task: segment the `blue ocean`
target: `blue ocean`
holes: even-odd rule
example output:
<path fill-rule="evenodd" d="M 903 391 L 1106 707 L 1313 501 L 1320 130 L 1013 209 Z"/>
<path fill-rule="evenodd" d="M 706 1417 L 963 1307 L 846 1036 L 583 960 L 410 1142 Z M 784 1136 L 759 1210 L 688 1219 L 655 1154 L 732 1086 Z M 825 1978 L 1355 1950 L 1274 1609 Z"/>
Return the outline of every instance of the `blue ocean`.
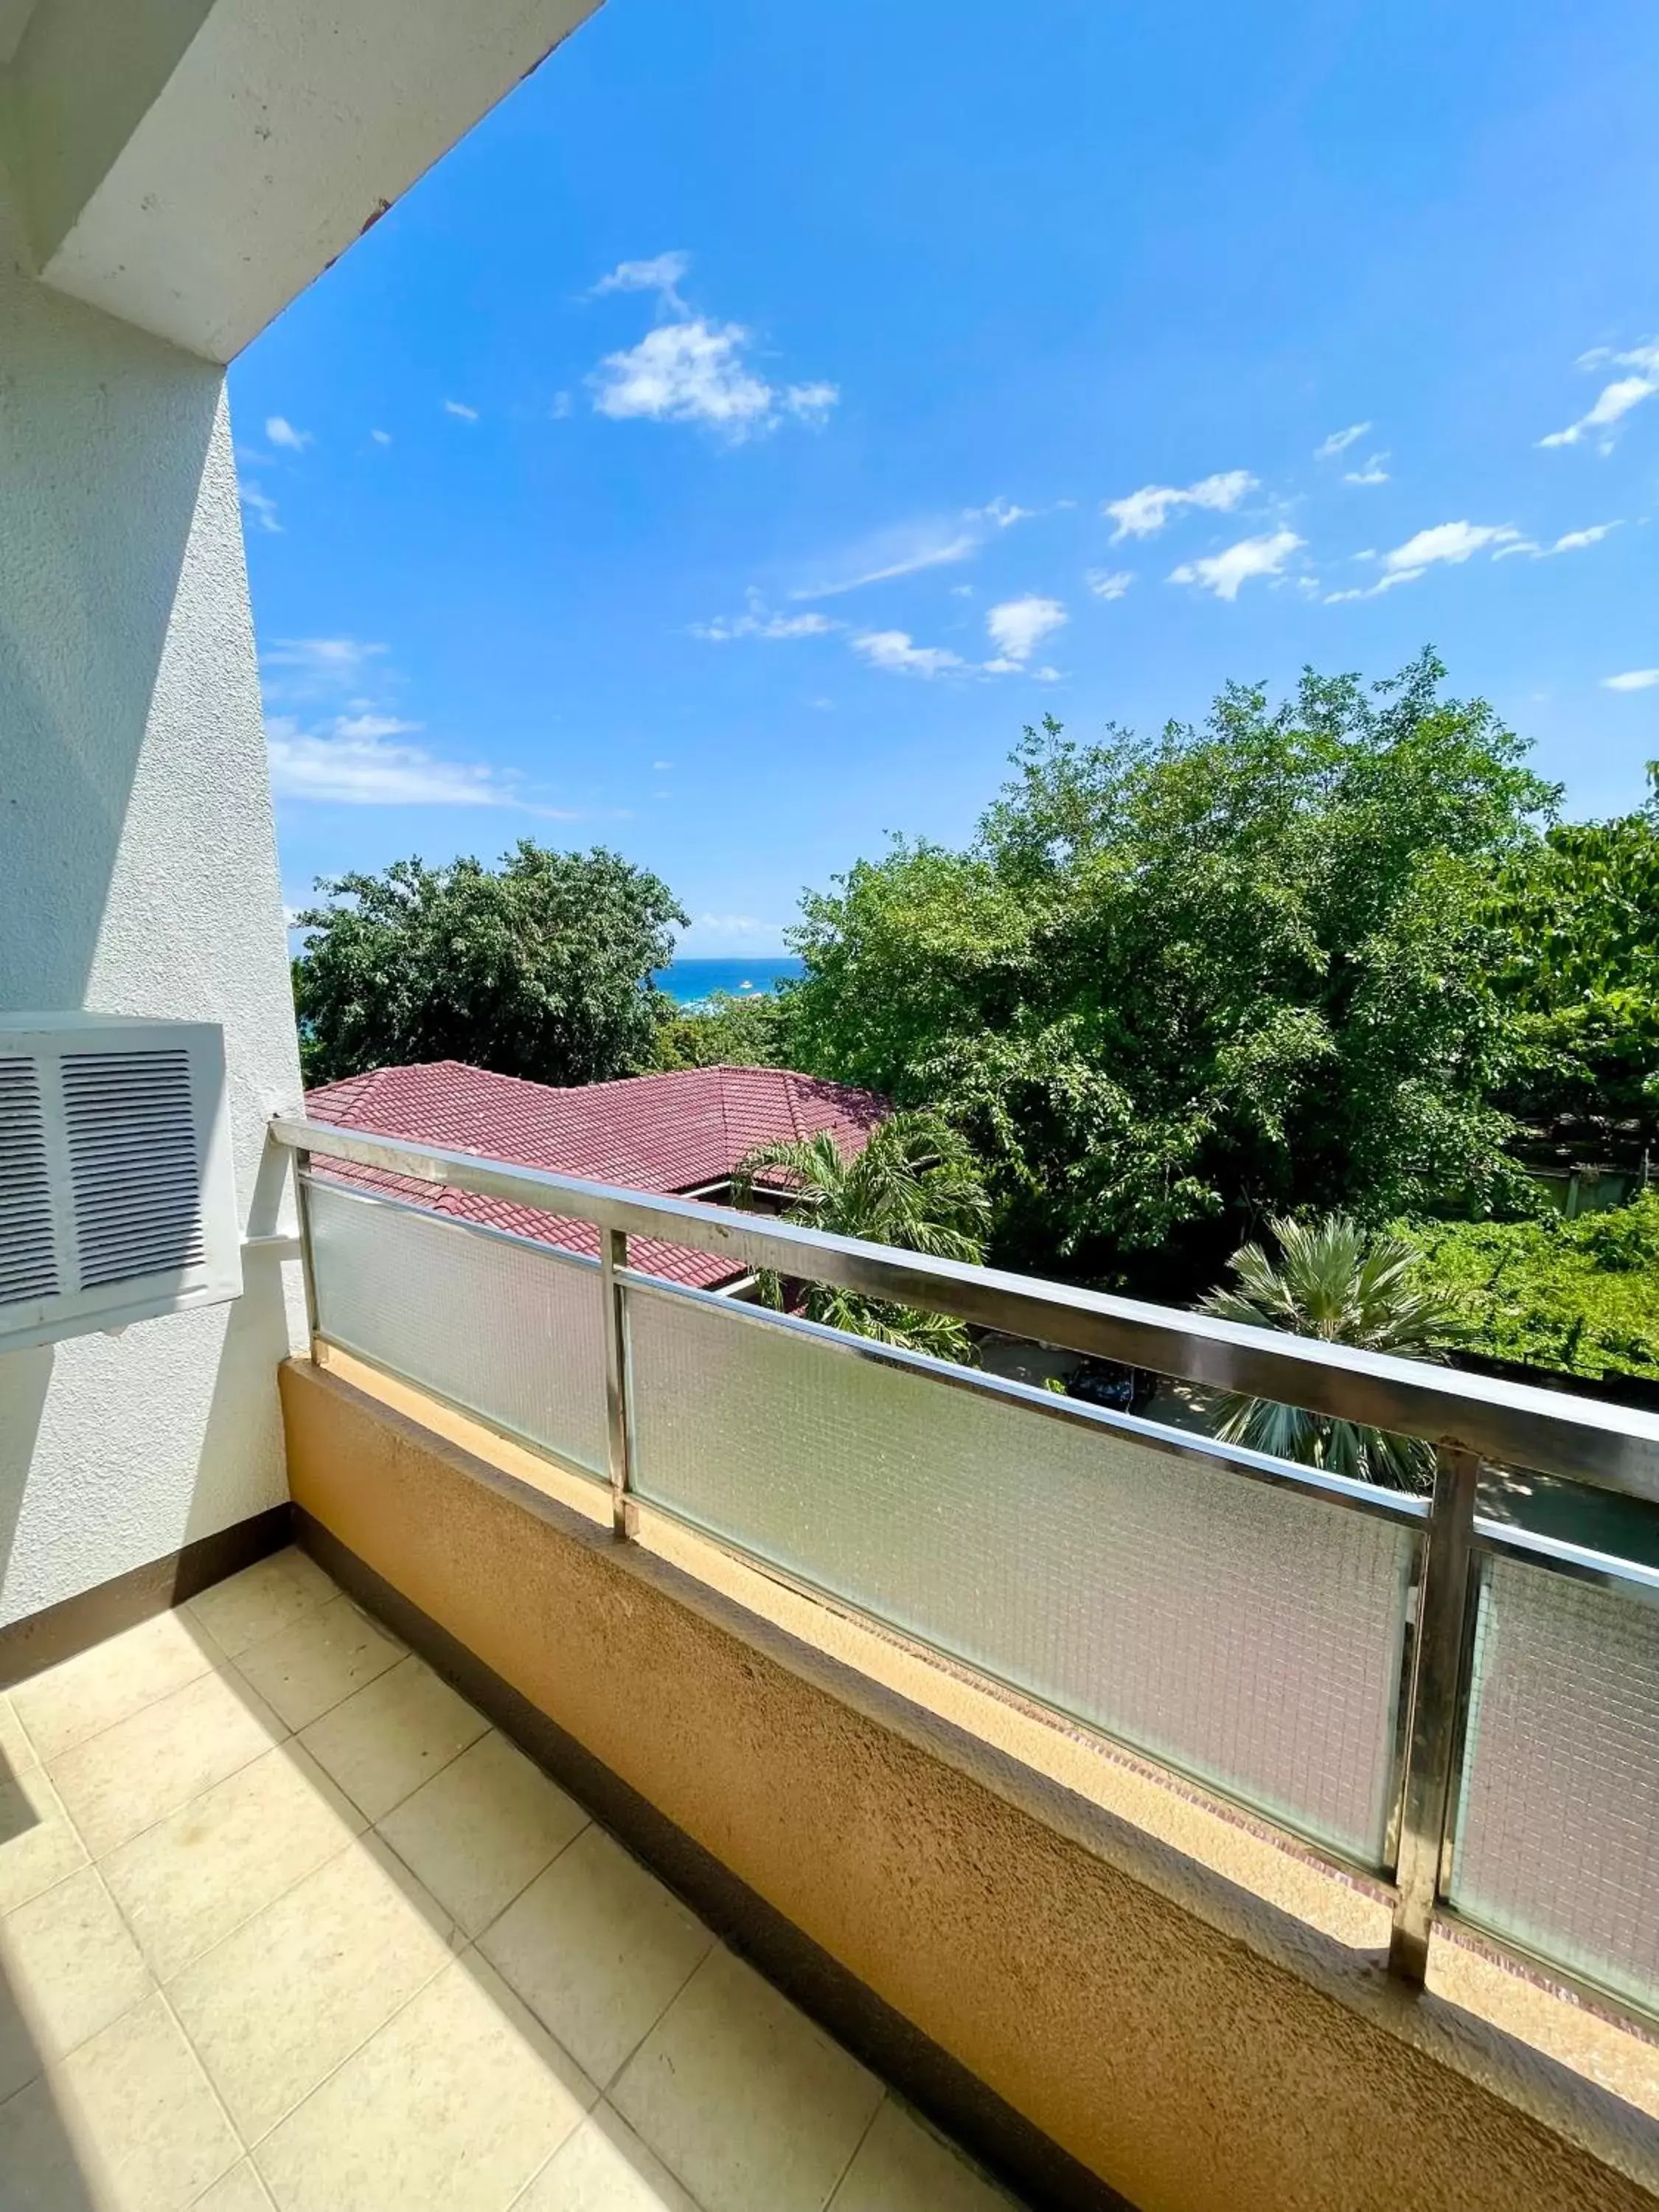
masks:
<path fill-rule="evenodd" d="M 691 958 L 677 960 L 654 974 L 657 988 L 681 1003 L 696 1003 L 720 991 L 743 997 L 773 990 L 779 983 L 798 979 L 804 970 L 801 961 L 791 957 L 757 956 L 741 958 Z"/>

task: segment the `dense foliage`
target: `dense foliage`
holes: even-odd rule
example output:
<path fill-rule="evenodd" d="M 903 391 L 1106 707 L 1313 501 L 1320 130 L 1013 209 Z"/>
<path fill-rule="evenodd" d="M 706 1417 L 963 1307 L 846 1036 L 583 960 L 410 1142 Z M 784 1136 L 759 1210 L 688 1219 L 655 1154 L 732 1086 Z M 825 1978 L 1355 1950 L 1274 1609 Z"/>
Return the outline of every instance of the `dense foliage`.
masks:
<path fill-rule="evenodd" d="M 584 854 L 552 851 L 524 839 L 492 870 L 470 857 L 438 868 L 410 858 L 375 874 L 353 873 L 319 884 L 330 902 L 301 914 L 298 926 L 310 933 L 294 970 L 303 1064 L 309 1084 L 335 1079 L 379 1066 L 453 1058 L 502 1073 L 563 1085 L 629 1074 L 652 1066 L 658 1027 L 651 974 L 672 957 L 673 926 L 688 919 L 658 877 L 599 847 Z"/>
<path fill-rule="evenodd" d="M 739 1164 L 732 1182 L 737 1204 L 753 1205 L 757 1180 L 788 1188 L 787 1218 L 824 1231 L 972 1264 L 982 1258 L 990 1208 L 977 1164 L 962 1137 L 937 1115 L 907 1111 L 878 1125 L 862 1151 L 847 1158 L 827 1132 L 799 1140 L 777 1140 L 753 1148 Z M 961 1360 L 974 1357 L 966 1327 L 949 1316 L 865 1297 L 828 1284 L 808 1284 L 801 1289 L 801 1307 L 808 1318 L 853 1333 Z M 775 1276 L 763 1276 L 760 1292 L 769 1304 L 782 1307 L 787 1289 Z"/>
<path fill-rule="evenodd" d="M 788 1067 L 794 1066 L 792 1006 L 787 988 L 742 995 L 720 992 L 695 1005 L 680 1007 L 659 995 L 653 1065 L 660 1070 L 677 1070 L 715 1066 Z"/>
<path fill-rule="evenodd" d="M 1659 1190 L 1650 1190 L 1626 1206 L 1565 1220 L 1559 1217 L 1525 1221 L 1416 1223 L 1405 1231 L 1423 1257 L 1416 1279 L 1446 1301 L 1455 1316 L 1460 1342 L 1490 1357 L 1593 1376 L 1620 1371 L 1659 1377 Z"/>
<path fill-rule="evenodd" d="M 1201 1310 L 1227 1320 L 1417 1359 L 1437 1360 L 1459 1330 L 1453 1304 L 1438 1284 L 1419 1269 L 1417 1247 L 1398 1233 L 1368 1234 L 1350 1217 L 1336 1214 L 1305 1223 L 1277 1217 L 1267 1224 L 1279 1250 L 1275 1261 L 1254 1242 L 1232 1255 L 1233 1284 L 1214 1290 L 1200 1303 Z M 1432 1488 L 1434 1447 L 1422 1438 L 1395 1434 L 1259 1398 L 1217 1393 L 1213 1402 L 1217 1435 L 1228 1441 L 1354 1478 L 1418 1492 Z"/>
<path fill-rule="evenodd" d="M 976 1146 L 994 1181 L 999 1253 L 1016 1263 L 1125 1280 L 1162 1295 L 1192 1296 L 1265 1214 L 1342 1207 L 1374 1224 L 1401 1212 L 1482 1212 L 1522 1196 L 1522 1182 L 1504 1148 L 1513 1125 L 1492 1098 L 1508 1054 L 1503 1011 L 1487 981 L 1502 952 L 1490 904 L 1493 870 L 1529 847 L 1557 794 L 1522 765 L 1523 747 L 1485 704 L 1443 698 L 1440 665 L 1429 655 L 1378 686 L 1305 673 L 1294 699 L 1274 707 L 1260 688 L 1229 686 L 1201 728 L 1172 724 L 1152 741 L 1111 730 L 1099 744 L 1078 744 L 1050 718 L 1016 754 L 1017 771 L 965 851 L 902 842 L 807 901 L 796 942 L 807 971 L 793 997 L 798 1052 L 810 1067 L 944 1112 Z"/>
<path fill-rule="evenodd" d="M 1643 808 L 1609 821 L 1554 825 L 1539 843 L 1513 854 L 1499 873 L 1492 914 L 1504 949 L 1497 988 L 1514 1016 L 1514 1066 L 1505 1100 L 1530 1121 L 1550 1122 L 1565 1119 L 1632 1124 L 1635 1142 L 1659 1142 L 1659 763 L 1650 765 L 1650 794 Z"/>

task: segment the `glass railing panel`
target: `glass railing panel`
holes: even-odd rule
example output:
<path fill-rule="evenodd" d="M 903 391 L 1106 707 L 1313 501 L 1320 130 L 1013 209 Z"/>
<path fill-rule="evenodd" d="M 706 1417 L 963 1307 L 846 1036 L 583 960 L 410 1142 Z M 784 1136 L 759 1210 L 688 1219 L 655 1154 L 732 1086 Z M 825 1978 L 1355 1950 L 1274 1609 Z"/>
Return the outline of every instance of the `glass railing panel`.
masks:
<path fill-rule="evenodd" d="M 1467 1735 L 1449 1894 L 1454 1908 L 1492 1933 L 1651 2011 L 1659 2006 L 1659 1578 L 1609 1563 L 1603 1580 L 1588 1580 L 1559 1567 L 1500 1554 L 1484 1560 L 1474 1645 Z"/>
<path fill-rule="evenodd" d="M 1403 1637 L 1419 1525 L 1405 1501 L 1374 1510 L 1246 1476 L 1241 1455 L 1063 1402 L 905 1354 L 882 1357 L 858 1341 L 723 1300 L 630 1282 L 626 1291 L 631 1358 L 633 1470 L 638 1493 L 781 1570 L 1220 1790 L 1348 1858 L 1380 1868 L 1394 1790 Z"/>
<path fill-rule="evenodd" d="M 381 1199 L 360 1195 L 314 1180 L 307 1189 L 318 1324 L 323 1337 L 603 1480 L 606 1468 L 603 1313 L 598 1261 Z"/>

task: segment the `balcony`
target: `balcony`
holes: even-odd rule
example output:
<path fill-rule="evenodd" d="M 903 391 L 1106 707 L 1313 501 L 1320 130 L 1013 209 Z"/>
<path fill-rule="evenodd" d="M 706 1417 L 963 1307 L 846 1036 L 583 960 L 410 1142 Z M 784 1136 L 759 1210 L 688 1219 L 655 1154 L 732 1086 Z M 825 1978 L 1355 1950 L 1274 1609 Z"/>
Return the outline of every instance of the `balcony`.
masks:
<path fill-rule="evenodd" d="M 199 2205 L 210 2212 L 434 2205 L 480 2212 L 823 2204 L 991 2212 L 1006 2199 L 764 1980 L 483 1716 L 298 1552 L 288 1551 L 23 1684 L 0 1708 L 9 1782 L 0 1844 L 0 1953 L 10 1985 L 0 2012 L 0 2199 L 10 2209 Z"/>
<path fill-rule="evenodd" d="M 218 1553 L 183 1602 L 18 1679 L 0 1713 L 9 1775 L 0 1822 L 0 2166 L 19 2204 L 94 2208 L 694 2208 L 722 2212 L 966 2212 L 1012 2201 L 1078 2207 L 1642 2205 L 1659 2185 L 1658 1573 L 1527 1533 L 1489 1514 L 1482 1469 L 1520 1467 L 1638 1499 L 1659 1497 L 1659 1425 L 1647 1416 L 818 1235 L 788 1224 L 279 1117 L 270 1158 L 295 1164 L 312 1350 L 282 1370 L 291 1505 L 257 1540 L 299 1542 L 226 1579 Z M 1378 1490 L 669 1283 L 629 1265 L 629 1238 L 684 1244 L 1209 1384 L 1234 1386 L 1432 1437 L 1439 1469 L 1431 1498 Z M 501 1195 L 597 1228 L 597 1260 L 435 1213 L 417 1200 L 437 1184 Z"/>

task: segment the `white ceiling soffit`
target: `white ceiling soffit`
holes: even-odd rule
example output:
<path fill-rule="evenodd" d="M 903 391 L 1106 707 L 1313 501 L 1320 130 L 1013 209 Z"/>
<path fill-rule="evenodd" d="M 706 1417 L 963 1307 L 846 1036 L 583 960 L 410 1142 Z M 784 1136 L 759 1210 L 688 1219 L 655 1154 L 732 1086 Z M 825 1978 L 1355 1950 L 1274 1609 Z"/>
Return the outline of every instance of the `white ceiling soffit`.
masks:
<path fill-rule="evenodd" d="M 599 4 L 591 0 L 38 0 L 14 66 L 21 189 L 40 276 L 49 284 L 215 362 L 229 360 Z M 2 27 L 21 0 L 0 0 Z"/>

